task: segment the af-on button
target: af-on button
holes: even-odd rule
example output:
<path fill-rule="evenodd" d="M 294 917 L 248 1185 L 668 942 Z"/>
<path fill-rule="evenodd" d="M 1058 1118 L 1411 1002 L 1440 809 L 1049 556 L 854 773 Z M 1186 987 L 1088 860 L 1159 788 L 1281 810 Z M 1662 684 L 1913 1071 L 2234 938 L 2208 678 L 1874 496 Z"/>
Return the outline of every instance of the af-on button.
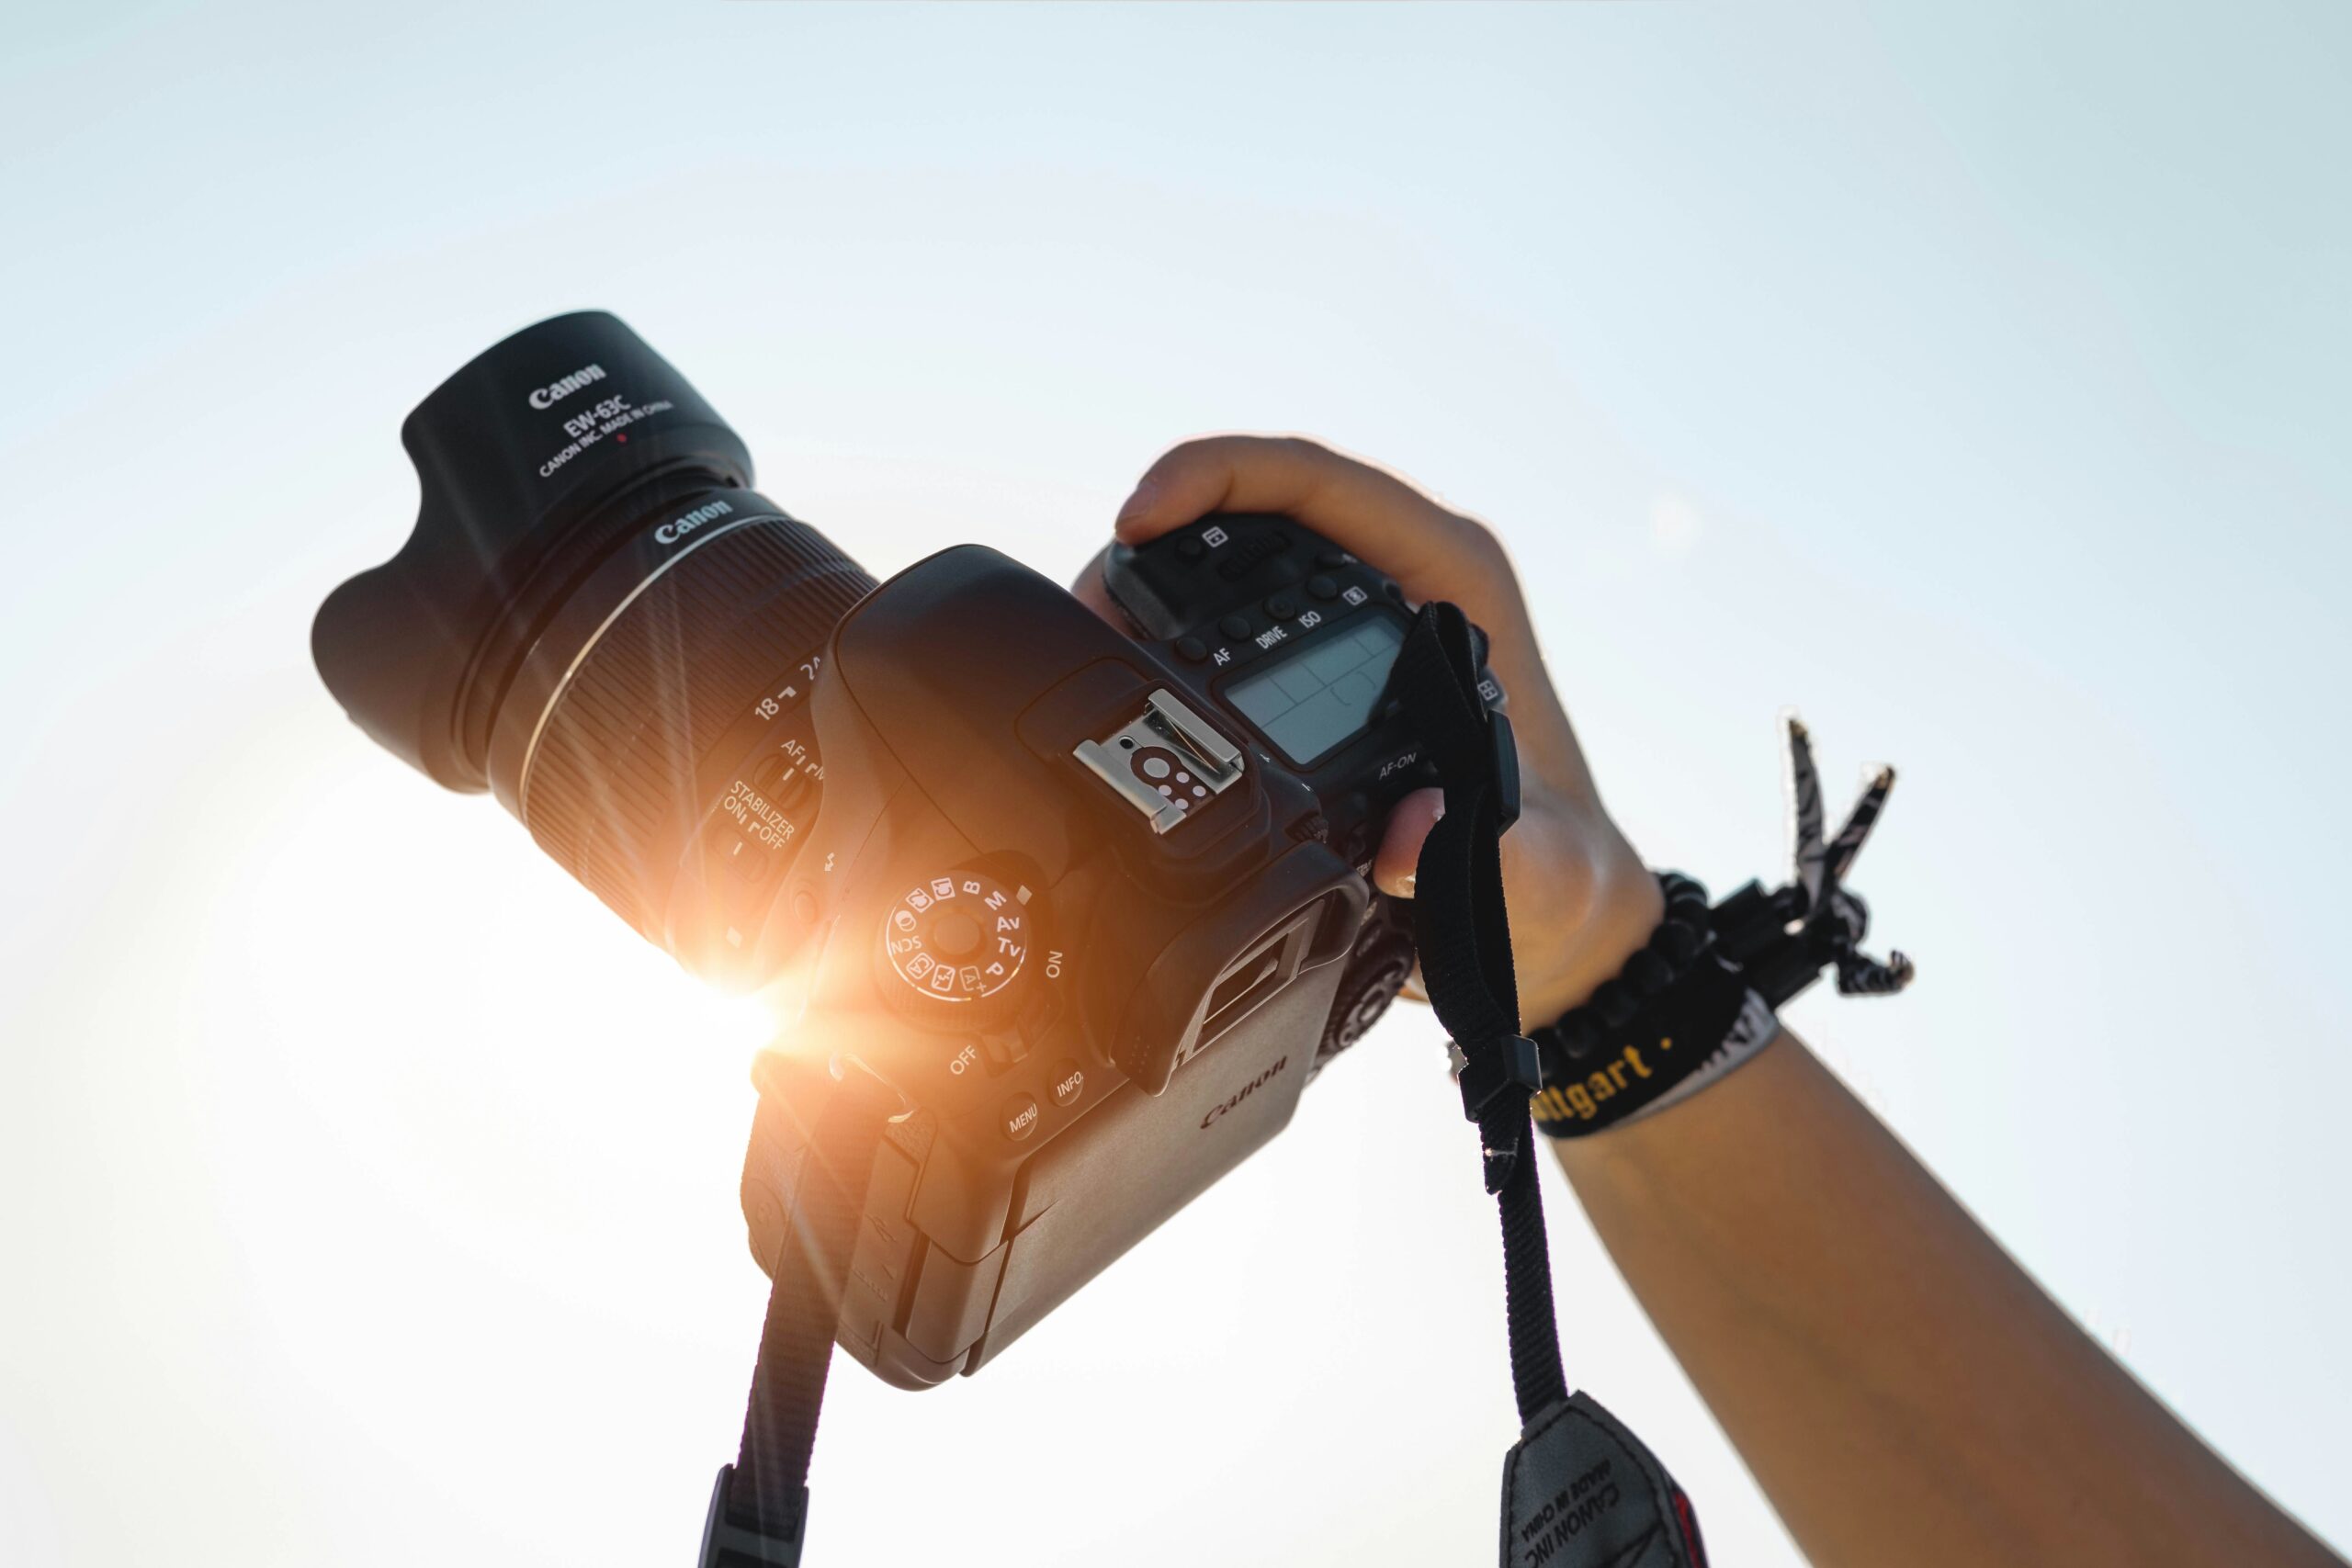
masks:
<path fill-rule="evenodd" d="M 1009 1098 L 1001 1108 L 1001 1121 L 1003 1132 L 1010 1141 L 1024 1141 L 1034 1134 L 1041 1119 L 1041 1111 L 1035 1100 L 1023 1092 Z"/>

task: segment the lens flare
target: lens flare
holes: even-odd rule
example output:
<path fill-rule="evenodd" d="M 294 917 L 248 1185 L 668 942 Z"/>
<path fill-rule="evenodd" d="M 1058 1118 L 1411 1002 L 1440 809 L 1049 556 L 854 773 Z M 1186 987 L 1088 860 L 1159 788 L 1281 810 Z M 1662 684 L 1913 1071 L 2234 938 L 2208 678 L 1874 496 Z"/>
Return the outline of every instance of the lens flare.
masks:
<path fill-rule="evenodd" d="M 681 1032 L 691 1039 L 745 1060 L 778 1040 L 780 1021 L 769 1004 L 757 996 L 731 996 L 701 987 L 691 987 L 678 1021 Z"/>

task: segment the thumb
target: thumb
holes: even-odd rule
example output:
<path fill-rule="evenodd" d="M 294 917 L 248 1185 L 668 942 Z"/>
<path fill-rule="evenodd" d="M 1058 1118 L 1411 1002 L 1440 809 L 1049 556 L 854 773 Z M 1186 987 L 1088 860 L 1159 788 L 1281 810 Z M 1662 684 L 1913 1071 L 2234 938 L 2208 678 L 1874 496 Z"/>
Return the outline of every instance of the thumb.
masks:
<path fill-rule="evenodd" d="M 1391 896 L 1408 898 L 1414 896 L 1418 862 L 1425 840 L 1444 811 L 1442 793 L 1432 787 L 1408 793 L 1395 807 L 1385 826 L 1374 867 L 1374 882 L 1381 891 Z"/>

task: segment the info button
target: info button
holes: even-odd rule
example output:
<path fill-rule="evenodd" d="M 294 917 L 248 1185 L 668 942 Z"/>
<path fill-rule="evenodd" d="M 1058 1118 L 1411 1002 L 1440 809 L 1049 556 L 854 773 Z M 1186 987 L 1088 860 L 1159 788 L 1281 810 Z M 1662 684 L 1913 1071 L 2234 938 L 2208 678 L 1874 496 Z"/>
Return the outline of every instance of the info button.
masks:
<path fill-rule="evenodd" d="M 1077 1103 L 1083 1095 L 1085 1081 L 1082 1068 L 1074 1061 L 1065 1061 L 1058 1067 L 1050 1084 L 1051 1098 L 1057 1108 L 1068 1109 Z"/>
<path fill-rule="evenodd" d="M 1023 1141 L 1035 1134 L 1041 1117 L 1040 1108 L 1035 1099 L 1026 1094 L 1017 1094 L 1005 1101 L 1001 1111 L 1003 1131 L 1008 1138 L 1016 1142 Z"/>

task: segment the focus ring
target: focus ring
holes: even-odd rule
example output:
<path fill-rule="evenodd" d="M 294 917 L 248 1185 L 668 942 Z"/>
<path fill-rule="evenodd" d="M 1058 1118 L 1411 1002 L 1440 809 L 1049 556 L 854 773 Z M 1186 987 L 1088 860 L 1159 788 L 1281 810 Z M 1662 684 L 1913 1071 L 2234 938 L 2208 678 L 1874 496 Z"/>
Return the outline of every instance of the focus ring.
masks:
<path fill-rule="evenodd" d="M 544 851 L 641 931 L 659 942 L 668 887 L 684 842 L 707 808 L 695 793 L 696 767 L 709 748 L 792 664 L 823 644 L 846 612 L 875 582 L 813 528 L 784 518 L 746 522 L 706 541 L 651 580 L 606 624 L 552 699 L 524 770 L 524 821 Z"/>

